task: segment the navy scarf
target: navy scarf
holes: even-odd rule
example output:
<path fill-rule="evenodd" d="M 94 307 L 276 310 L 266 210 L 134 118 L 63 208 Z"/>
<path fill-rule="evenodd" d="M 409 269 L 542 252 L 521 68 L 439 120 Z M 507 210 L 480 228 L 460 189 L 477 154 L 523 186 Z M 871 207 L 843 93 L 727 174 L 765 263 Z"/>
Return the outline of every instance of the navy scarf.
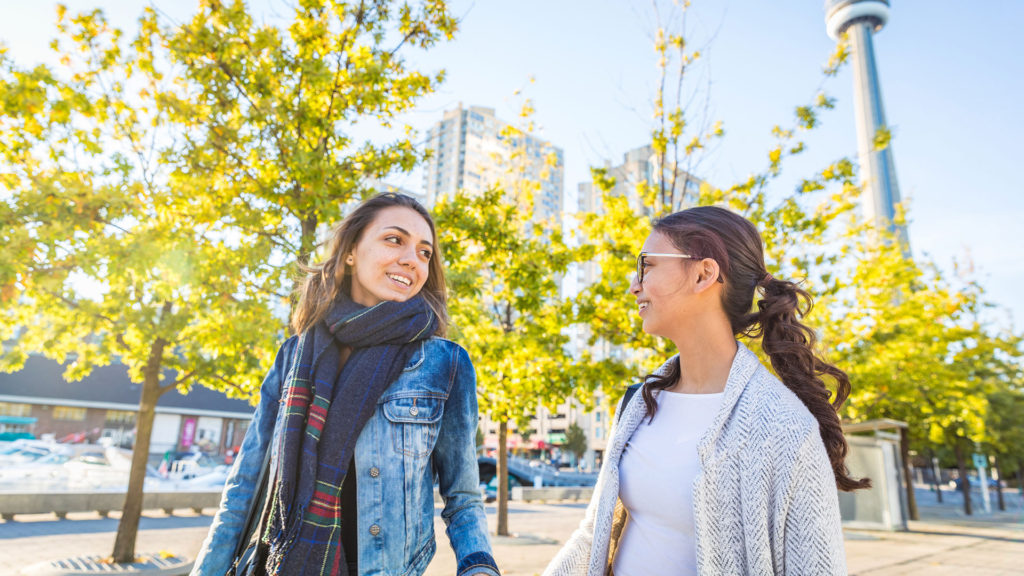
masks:
<path fill-rule="evenodd" d="M 421 295 L 404 302 L 385 301 L 367 308 L 342 295 L 325 318 L 300 336 L 296 351 L 296 366 L 288 383 L 281 410 L 285 411 L 274 454 L 272 493 L 264 520 L 263 543 L 267 546 L 266 573 L 272 576 L 326 575 L 346 576 L 347 566 L 341 542 L 341 522 L 355 519 L 341 517 L 340 492 L 357 439 L 384 391 L 396 380 L 421 340 L 431 337 L 438 327 L 438 320 Z M 339 346 L 351 347 L 352 353 L 342 367 Z"/>

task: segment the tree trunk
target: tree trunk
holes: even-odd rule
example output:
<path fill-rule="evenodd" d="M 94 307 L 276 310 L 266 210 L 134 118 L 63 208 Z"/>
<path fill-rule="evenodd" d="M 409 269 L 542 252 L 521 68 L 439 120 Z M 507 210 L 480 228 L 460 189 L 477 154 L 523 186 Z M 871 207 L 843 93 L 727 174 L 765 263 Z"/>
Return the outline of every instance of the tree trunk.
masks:
<path fill-rule="evenodd" d="M 1006 510 L 1002 487 L 1003 471 L 1002 473 L 1001 458 L 996 457 L 994 468 L 996 470 L 998 479 L 996 485 L 997 498 L 998 502 L 998 507 L 1001 512 Z M 983 482 L 987 482 L 987 479 L 982 479 Z"/>
<path fill-rule="evenodd" d="M 968 473 L 959 436 L 954 439 L 954 450 L 961 482 L 960 483 L 961 490 L 964 498 L 964 510 L 966 515 L 972 515 L 972 511 L 970 491 L 970 486 Z"/>
<path fill-rule="evenodd" d="M 300 237 L 300 251 L 297 257 L 297 261 L 303 265 L 308 265 L 313 252 L 316 246 L 316 229 L 319 223 L 315 214 L 312 214 L 300 221 L 301 228 Z"/>
<path fill-rule="evenodd" d="M 935 454 L 933 449 L 929 449 L 930 459 L 932 466 L 933 483 L 935 488 L 938 503 L 943 503 L 943 498 L 940 483 L 941 479 L 939 473 L 940 471 L 937 464 L 937 459 L 934 454 Z"/>
<path fill-rule="evenodd" d="M 132 563 L 135 558 L 135 543 L 142 509 L 144 484 L 156 404 L 163 391 L 160 386 L 159 379 L 165 341 L 158 338 L 152 345 L 144 376 L 137 419 L 137 430 L 133 452 L 128 487 L 116 536 L 112 556 L 113 561 L 119 563 Z"/>
<path fill-rule="evenodd" d="M 496 470 L 498 476 L 497 513 L 497 535 L 502 536 L 508 536 L 508 459 L 507 446 L 508 426 L 507 421 L 503 420 L 499 423 L 498 452 L 498 456 Z"/>
<path fill-rule="evenodd" d="M 296 256 L 297 263 L 302 266 L 308 266 L 312 254 L 316 247 L 316 231 L 319 221 L 315 213 L 300 219 L 300 243 L 299 252 Z M 289 312 L 288 319 L 292 318 L 299 301 L 299 290 L 304 282 L 303 275 L 295 276 L 289 298 Z M 288 333 L 293 335 L 293 331 L 290 322 L 286 322 L 288 325 Z"/>
<path fill-rule="evenodd" d="M 905 488 L 907 500 L 909 519 L 915 521 L 919 520 L 919 518 L 913 484 L 913 479 L 911 478 L 909 460 L 909 432 L 907 427 L 900 428 L 901 450 L 901 457 L 903 464 L 903 473 L 905 481 Z"/>

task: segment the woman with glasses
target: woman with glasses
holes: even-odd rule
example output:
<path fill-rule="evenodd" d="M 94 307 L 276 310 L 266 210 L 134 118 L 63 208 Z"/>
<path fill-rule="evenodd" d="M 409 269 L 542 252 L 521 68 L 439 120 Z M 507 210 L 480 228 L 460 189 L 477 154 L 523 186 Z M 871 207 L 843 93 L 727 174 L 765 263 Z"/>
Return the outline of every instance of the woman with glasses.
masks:
<path fill-rule="evenodd" d="M 845 574 L 845 555 L 836 488 L 847 491 L 869 487 L 869 480 L 851 478 L 844 463 L 847 447 L 836 411 L 851 391 L 848 376 L 816 353 L 814 331 L 799 320 L 810 308 L 810 296 L 795 283 L 773 277 L 766 269 L 760 235 L 751 222 L 721 207 L 700 207 L 674 213 L 656 222 L 637 260 L 637 273 L 630 287 L 645 332 L 671 340 L 678 353 L 633 388 L 619 408 L 595 492 L 581 525 L 545 571 L 545 576 L 619 576 L 775 574 Z M 772 374 L 737 337 L 758 339 L 776 374 Z M 826 378 L 836 386 L 834 396 L 826 389 Z"/>
<path fill-rule="evenodd" d="M 323 262 L 308 268 L 291 321 L 296 335 L 285 342 L 262 386 L 260 401 L 226 486 L 221 505 L 191 575 L 243 574 L 299 575 L 422 574 L 434 555 L 434 477 L 445 505 L 441 515 L 458 564 L 457 575 L 499 575 L 491 552 L 480 494 L 475 445 L 477 409 L 474 369 L 464 349 L 443 338 L 447 320 L 444 272 L 432 219 L 419 203 L 407 196 L 387 193 L 371 198 L 355 209 L 334 231 Z"/>

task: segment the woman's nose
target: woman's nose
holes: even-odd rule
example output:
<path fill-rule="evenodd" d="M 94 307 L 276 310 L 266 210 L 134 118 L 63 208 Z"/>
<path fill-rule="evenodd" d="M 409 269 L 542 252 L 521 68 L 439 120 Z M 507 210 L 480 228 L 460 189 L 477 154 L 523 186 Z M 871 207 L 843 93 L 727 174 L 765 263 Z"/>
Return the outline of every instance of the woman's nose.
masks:
<path fill-rule="evenodd" d="M 638 277 L 634 274 L 631 279 L 628 291 L 630 294 L 637 295 L 641 289 L 642 286 L 638 280 Z"/>
<path fill-rule="evenodd" d="M 408 267 L 413 267 L 417 265 L 417 261 L 416 246 L 410 246 L 407 250 L 403 250 L 399 258 L 399 264 Z"/>

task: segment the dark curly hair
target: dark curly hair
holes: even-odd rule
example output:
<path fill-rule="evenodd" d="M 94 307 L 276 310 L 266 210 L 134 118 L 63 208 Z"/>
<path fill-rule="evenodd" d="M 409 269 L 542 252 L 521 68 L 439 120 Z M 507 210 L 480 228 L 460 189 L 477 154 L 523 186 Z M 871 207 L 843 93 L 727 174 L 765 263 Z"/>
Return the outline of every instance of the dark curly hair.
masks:
<path fill-rule="evenodd" d="M 762 339 L 762 346 L 779 378 L 803 403 L 818 421 L 820 433 L 830 459 L 838 489 L 848 491 L 870 487 L 870 479 L 852 479 L 844 462 L 848 451 L 848 445 L 842 431 L 838 411 L 852 389 L 848 376 L 836 366 L 825 361 L 815 352 L 816 336 L 814 331 L 799 320 L 811 310 L 812 300 L 809 294 L 794 282 L 775 278 L 766 270 L 761 236 L 753 224 L 741 216 L 721 207 L 703 206 L 676 212 L 655 222 L 654 230 L 665 235 L 680 251 L 716 260 L 724 283 L 722 303 L 734 334 Z M 648 374 L 642 394 L 649 417 L 653 417 L 657 407 L 652 391 L 671 387 L 679 380 L 681 370 L 677 358 L 665 374 Z M 833 398 L 824 381 L 826 375 L 835 382 L 836 392 Z M 756 311 L 752 306 L 757 288 L 762 289 L 763 297 L 757 301 Z"/>

